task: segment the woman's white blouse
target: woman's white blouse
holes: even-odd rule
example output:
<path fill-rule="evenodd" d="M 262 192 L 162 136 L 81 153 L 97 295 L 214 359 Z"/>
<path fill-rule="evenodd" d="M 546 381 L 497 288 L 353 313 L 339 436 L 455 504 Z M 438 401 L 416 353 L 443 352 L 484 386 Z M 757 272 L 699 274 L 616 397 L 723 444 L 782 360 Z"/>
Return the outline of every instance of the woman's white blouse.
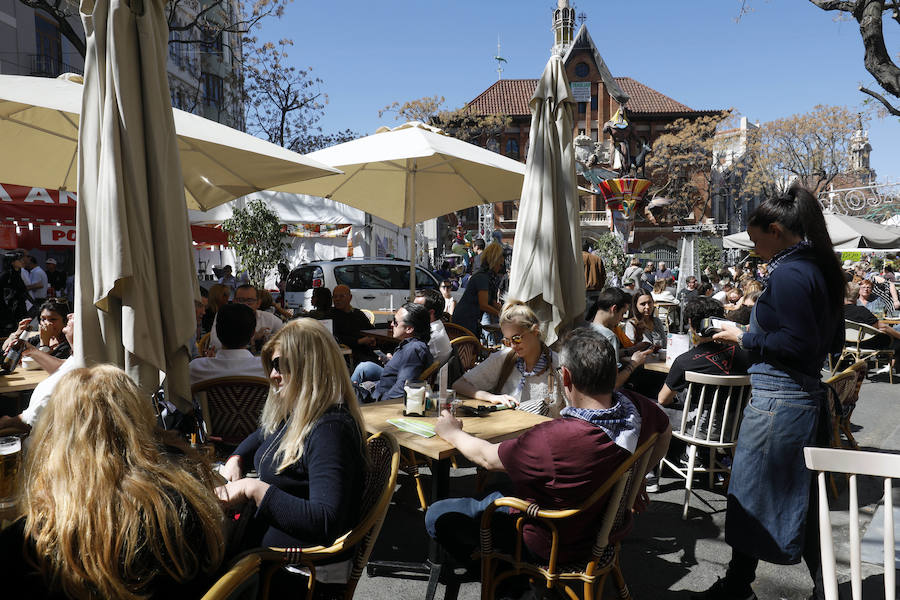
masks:
<path fill-rule="evenodd" d="M 499 393 L 516 397 L 519 402 L 519 410 L 555 417 L 559 416 L 559 411 L 566 406 L 559 374 L 559 361 L 557 353 L 551 351 L 552 368 L 546 370 L 541 374 L 527 377 L 521 393 L 517 396 L 515 392 L 521 379 L 521 374 L 515 367 L 504 383 Z M 464 374 L 462 378 L 477 390 L 493 391 L 506 357 L 513 350 L 507 347 L 501 350 L 493 353 L 485 360 Z"/>

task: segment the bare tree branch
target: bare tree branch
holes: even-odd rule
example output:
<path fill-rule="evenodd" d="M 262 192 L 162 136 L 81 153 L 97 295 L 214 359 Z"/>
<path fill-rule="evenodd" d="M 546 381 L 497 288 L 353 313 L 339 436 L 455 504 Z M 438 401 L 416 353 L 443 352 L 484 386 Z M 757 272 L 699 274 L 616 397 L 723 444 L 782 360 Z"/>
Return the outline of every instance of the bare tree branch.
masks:
<path fill-rule="evenodd" d="M 851 13 L 857 8 L 858 2 L 847 0 L 809 0 L 815 5 L 823 10 L 830 11 L 839 11 Z"/>
<path fill-rule="evenodd" d="M 900 108 L 894 106 L 882 95 L 863 86 L 859 86 L 859 90 L 864 93 L 874 98 L 880 102 L 891 115 L 896 116 L 900 116 Z"/>

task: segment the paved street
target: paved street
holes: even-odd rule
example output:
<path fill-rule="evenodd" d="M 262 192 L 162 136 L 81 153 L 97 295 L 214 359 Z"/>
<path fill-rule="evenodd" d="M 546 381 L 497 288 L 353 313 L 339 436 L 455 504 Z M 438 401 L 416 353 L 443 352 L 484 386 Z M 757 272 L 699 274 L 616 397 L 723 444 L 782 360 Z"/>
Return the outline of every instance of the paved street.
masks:
<path fill-rule="evenodd" d="M 696 498 L 692 498 L 692 509 L 687 522 L 680 519 L 684 485 L 664 473 L 660 493 L 654 494 L 649 510 L 638 517 L 634 532 L 623 544 L 622 561 L 626 579 L 635 598 L 688 599 L 691 591 L 704 589 L 724 574 L 730 551 L 724 540 L 724 496 L 701 489 L 698 493 L 714 507 L 706 507 Z M 879 376 L 875 382 L 867 381 L 862 388 L 861 399 L 853 416 L 854 434 L 862 449 L 900 452 L 900 412 L 896 409 L 900 398 L 900 379 L 892 387 L 884 376 Z M 421 511 L 416 510 L 415 491 L 410 479 L 401 475 L 401 486 L 374 551 L 373 560 L 422 560 L 427 551 Z M 761 563 L 754 589 L 761 600 L 805 600 L 811 591 L 811 581 L 803 564 L 786 567 Z M 357 592 L 358 598 L 389 599 L 423 598 L 426 585 L 423 575 L 413 579 L 381 577 L 370 578 L 364 575 Z M 881 501 L 881 482 L 860 480 L 860 500 L 866 525 Z M 436 598 L 472 600 L 481 597 L 478 582 L 464 582 L 457 585 L 439 586 Z M 882 565 L 863 563 L 864 593 L 883 598 Z M 454 471 L 451 493 L 457 495 L 472 494 L 474 469 Z M 848 551 L 845 540 L 837 549 L 838 567 L 843 582 L 849 579 Z M 835 534 L 846 540 L 846 514 L 832 512 Z M 844 481 L 838 478 L 842 498 L 832 504 L 832 508 L 846 509 L 847 501 Z M 849 595 L 849 585 L 843 585 L 840 593 Z M 606 596 L 615 597 L 610 583 Z M 495 476 L 493 483 L 502 485 L 501 478 Z"/>

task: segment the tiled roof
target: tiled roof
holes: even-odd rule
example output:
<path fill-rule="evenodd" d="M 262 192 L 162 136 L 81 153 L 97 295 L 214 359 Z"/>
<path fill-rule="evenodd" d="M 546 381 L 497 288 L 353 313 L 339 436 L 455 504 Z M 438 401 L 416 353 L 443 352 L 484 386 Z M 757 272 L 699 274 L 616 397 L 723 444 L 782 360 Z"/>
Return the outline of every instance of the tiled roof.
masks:
<path fill-rule="evenodd" d="M 693 109 L 629 77 L 614 77 L 619 85 L 631 97 L 626 106 L 629 113 L 676 113 L 695 112 Z"/>
<path fill-rule="evenodd" d="M 539 79 L 507 79 L 497 81 L 469 103 L 467 107 L 479 114 L 502 114 L 512 116 L 531 115 L 529 103 L 538 83 Z"/>
<path fill-rule="evenodd" d="M 507 79 L 496 82 L 467 105 L 478 114 L 503 114 L 511 116 L 530 116 L 529 102 L 538 82 L 538 79 Z M 629 77 L 616 77 L 615 79 L 622 89 L 631 98 L 626 105 L 629 113 L 638 114 L 666 114 L 703 113 L 716 111 L 697 111 Z"/>

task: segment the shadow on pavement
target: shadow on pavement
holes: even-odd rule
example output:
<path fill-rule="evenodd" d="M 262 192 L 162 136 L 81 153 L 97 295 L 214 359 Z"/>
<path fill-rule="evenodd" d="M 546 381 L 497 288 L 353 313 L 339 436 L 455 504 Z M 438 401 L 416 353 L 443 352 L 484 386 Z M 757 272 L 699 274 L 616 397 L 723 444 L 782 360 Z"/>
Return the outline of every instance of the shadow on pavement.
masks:
<path fill-rule="evenodd" d="M 683 579 L 692 569 L 697 567 L 696 550 L 697 544 L 702 540 L 719 538 L 721 528 L 715 524 L 711 515 L 695 509 L 690 511 L 688 520 L 681 520 L 682 505 L 654 499 L 647 511 L 637 516 L 634 529 L 622 543 L 621 562 L 624 575 L 634 598 L 646 598 L 685 599 L 690 597 L 691 591 L 671 591 L 675 583 Z"/>

